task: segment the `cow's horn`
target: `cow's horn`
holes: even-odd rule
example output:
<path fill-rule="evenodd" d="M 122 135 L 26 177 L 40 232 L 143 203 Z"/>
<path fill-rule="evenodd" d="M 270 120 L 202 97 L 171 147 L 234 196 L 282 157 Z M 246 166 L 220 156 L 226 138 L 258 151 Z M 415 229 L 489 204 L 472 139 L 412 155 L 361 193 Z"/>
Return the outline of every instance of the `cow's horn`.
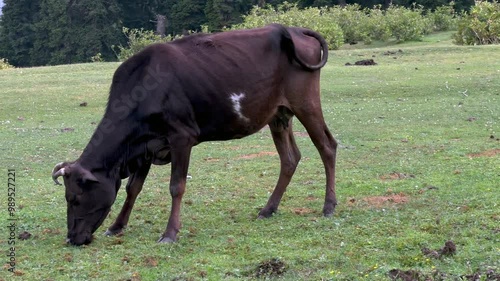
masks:
<path fill-rule="evenodd" d="M 68 164 L 64 162 L 60 162 L 62 163 L 57 163 L 52 172 L 52 178 L 56 185 L 63 185 L 58 181 L 58 177 L 63 176 L 66 174 L 65 167 Z"/>

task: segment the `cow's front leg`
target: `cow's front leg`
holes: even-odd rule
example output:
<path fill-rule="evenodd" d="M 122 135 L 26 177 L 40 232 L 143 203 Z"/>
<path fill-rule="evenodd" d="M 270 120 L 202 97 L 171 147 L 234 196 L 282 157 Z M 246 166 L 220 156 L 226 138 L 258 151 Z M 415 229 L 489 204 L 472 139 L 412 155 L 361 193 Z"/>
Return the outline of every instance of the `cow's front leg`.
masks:
<path fill-rule="evenodd" d="M 110 236 L 116 235 L 122 233 L 124 228 L 126 227 L 132 210 L 136 199 L 138 195 L 141 191 L 145 180 L 151 167 L 151 163 L 146 163 L 140 167 L 138 171 L 131 175 L 126 186 L 127 197 L 121 210 L 114 223 L 109 227 L 105 233 L 105 235 Z"/>
<path fill-rule="evenodd" d="M 182 197 L 185 191 L 186 181 L 192 144 L 185 144 L 186 145 L 176 147 L 171 149 L 171 168 L 170 191 L 172 199 L 171 212 L 166 229 L 162 236 L 158 241 L 160 243 L 168 243 L 175 242 L 177 234 L 181 228 L 180 213 Z"/>

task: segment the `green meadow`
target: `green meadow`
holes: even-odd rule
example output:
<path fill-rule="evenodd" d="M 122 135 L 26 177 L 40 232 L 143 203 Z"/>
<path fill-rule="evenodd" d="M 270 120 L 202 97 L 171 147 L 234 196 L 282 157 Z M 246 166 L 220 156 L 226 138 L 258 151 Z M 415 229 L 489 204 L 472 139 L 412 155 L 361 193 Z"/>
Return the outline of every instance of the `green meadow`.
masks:
<path fill-rule="evenodd" d="M 258 210 L 265 205 L 279 175 L 279 161 L 269 130 L 265 128 L 252 136 L 239 140 L 204 143 L 194 148 L 191 159 L 190 175 L 181 213 L 183 227 L 175 244 L 156 244 L 166 225 L 171 203 L 168 185 L 171 166 L 154 166 L 132 213 L 128 227 L 122 237 L 105 237 L 103 233 L 117 215 L 126 196 L 123 186 L 109 216 L 95 234 L 95 241 L 83 248 L 66 245 L 66 205 L 63 188 L 52 183 L 51 170 L 57 162 L 75 160 L 83 150 L 104 112 L 111 78 L 119 63 L 97 63 L 0 70 L 0 178 L 2 182 L 0 217 L 0 280 L 251 280 L 255 279 L 298 280 L 470 280 L 499 280 L 500 269 L 500 46 L 457 46 L 452 44 L 449 32 L 429 35 L 419 42 L 346 46 L 330 53 L 329 63 L 322 70 L 322 104 L 326 122 L 339 143 L 337 170 L 337 193 L 339 204 L 333 217 L 322 218 L 325 177 L 319 155 L 300 123 L 295 119 L 294 132 L 303 157 L 276 215 L 266 220 L 256 220 Z M 8 191 L 8 171 L 15 172 L 15 195 Z M 365 59 L 372 59 L 378 64 L 370 66 L 344 66 Z M 16 257 L 14 273 L 9 272 L 12 254 Z M 9 225 L 15 224 L 15 239 L 11 239 Z M 8 211 L 8 203 L 15 199 L 15 210 Z M 444 246 L 447 241 L 456 247 L 451 250 Z"/>

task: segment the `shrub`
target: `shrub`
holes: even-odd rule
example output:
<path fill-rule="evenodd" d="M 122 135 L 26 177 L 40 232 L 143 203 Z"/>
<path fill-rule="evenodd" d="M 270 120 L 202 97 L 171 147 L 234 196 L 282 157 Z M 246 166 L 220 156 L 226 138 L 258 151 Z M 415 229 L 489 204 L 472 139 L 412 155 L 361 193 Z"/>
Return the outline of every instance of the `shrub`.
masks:
<path fill-rule="evenodd" d="M 371 43 L 372 40 L 383 41 L 387 41 L 391 35 L 391 31 L 386 19 L 384 11 L 381 9 L 381 5 L 376 5 L 373 9 L 369 9 L 366 21 L 364 26 L 366 34 L 368 35 L 364 43 L 367 44 Z"/>
<path fill-rule="evenodd" d="M 455 2 L 451 1 L 449 5 L 437 7 L 435 11 L 429 14 L 428 16 L 432 22 L 434 31 L 443 31 L 452 30 L 456 29 L 457 24 L 457 20 L 453 6 Z"/>
<path fill-rule="evenodd" d="M 123 46 L 121 45 L 116 47 L 118 50 L 117 58 L 122 61 L 127 59 L 140 51 L 145 48 L 145 47 L 154 43 L 165 42 L 171 41 L 175 38 L 170 35 L 166 36 L 162 38 L 161 36 L 156 34 L 151 30 L 137 29 L 131 29 L 124 27 L 122 31 L 127 38 L 128 46 Z M 115 46 L 112 47 L 115 49 Z"/>
<path fill-rule="evenodd" d="M 90 60 L 90 61 L 95 63 L 98 62 L 102 62 L 105 60 L 102 58 L 102 54 L 101 53 L 97 53 L 97 54 L 91 57 Z"/>
<path fill-rule="evenodd" d="M 500 44 L 500 4 L 496 1 L 490 2 L 476 1 L 476 4 L 472 8 L 469 14 L 464 13 L 458 23 L 458 31 L 453 36 L 456 44 L 465 45 L 463 44 L 469 45 Z"/>
<path fill-rule="evenodd" d="M 10 64 L 9 64 L 7 59 L 1 58 L 0 59 L 0 70 L 6 69 L 10 69 L 15 67 Z"/>
<path fill-rule="evenodd" d="M 252 28 L 261 27 L 273 23 L 277 23 L 289 26 L 300 26 L 314 30 L 322 34 L 328 43 L 330 49 L 337 49 L 343 44 L 344 39 L 342 30 L 336 22 L 329 18 L 328 13 L 324 13 L 325 9 L 321 9 L 314 7 L 307 8 L 302 10 L 299 9 L 296 4 L 292 4 L 285 2 L 275 9 L 271 5 L 267 5 L 264 9 L 255 5 L 251 10 L 248 15 L 244 16 L 244 21 L 240 24 L 234 25 L 231 29 Z"/>
<path fill-rule="evenodd" d="M 169 35 L 162 37 L 156 34 L 152 30 L 138 29 L 131 29 L 124 27 L 122 31 L 127 38 L 128 43 L 126 44 L 129 46 L 112 46 L 114 50 L 118 48 L 117 58 L 121 61 L 125 60 L 139 52 L 146 47 L 152 44 L 157 43 L 163 43 L 172 41 L 179 38 L 183 37 L 185 35 L 177 35 L 173 36 L 169 34 Z M 201 32 L 208 33 L 208 25 L 201 25 Z M 187 35 L 196 33 L 196 31 L 189 30 Z"/>
<path fill-rule="evenodd" d="M 343 7 L 339 6 L 335 6 L 331 8 L 324 9 L 328 19 L 334 22 L 338 23 L 342 30 L 344 38 L 344 42 L 349 43 L 356 43 L 359 41 L 366 41 L 370 39 L 366 25 L 368 21 L 368 16 L 365 11 L 359 4 L 353 4 L 351 5 L 347 5 Z"/>
<path fill-rule="evenodd" d="M 424 34 L 429 33 L 431 28 L 430 20 L 422 15 L 423 10 L 421 6 L 415 6 L 411 9 L 397 6 L 392 6 L 387 9 L 386 14 L 386 21 L 389 28 L 392 36 L 396 38 L 396 40 L 401 42 L 406 41 L 421 40 Z"/>

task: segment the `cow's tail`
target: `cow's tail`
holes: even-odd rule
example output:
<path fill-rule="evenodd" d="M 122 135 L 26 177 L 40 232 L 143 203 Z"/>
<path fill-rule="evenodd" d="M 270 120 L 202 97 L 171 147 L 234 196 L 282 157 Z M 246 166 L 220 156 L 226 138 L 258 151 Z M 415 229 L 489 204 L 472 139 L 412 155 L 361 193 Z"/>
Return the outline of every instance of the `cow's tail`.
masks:
<path fill-rule="evenodd" d="M 288 53 L 290 59 L 294 60 L 301 66 L 305 69 L 309 71 L 315 71 L 321 69 L 326 63 L 328 59 L 328 45 L 325 39 L 318 33 L 314 31 L 307 29 L 300 29 L 300 31 L 303 35 L 312 37 L 316 39 L 320 44 L 322 54 L 321 55 L 321 61 L 317 64 L 310 64 L 306 62 L 297 54 L 294 42 L 290 33 L 284 26 L 280 26 L 282 34 L 282 45 Z"/>

